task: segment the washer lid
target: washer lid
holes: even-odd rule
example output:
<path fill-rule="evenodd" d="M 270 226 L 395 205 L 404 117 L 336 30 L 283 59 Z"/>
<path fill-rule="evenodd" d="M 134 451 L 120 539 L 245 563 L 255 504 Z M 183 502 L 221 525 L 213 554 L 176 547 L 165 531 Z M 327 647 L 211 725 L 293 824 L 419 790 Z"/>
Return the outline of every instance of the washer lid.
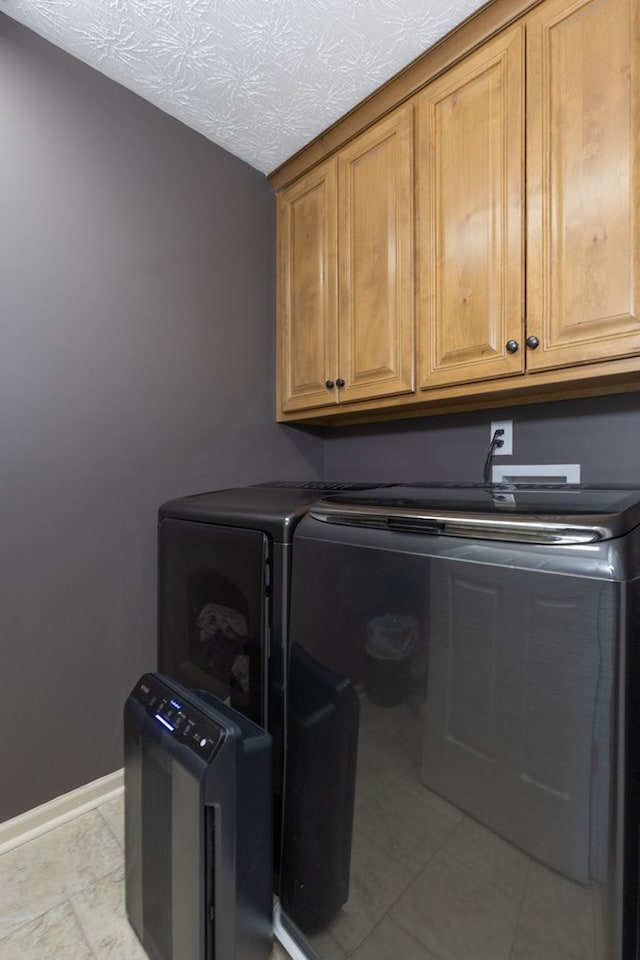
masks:
<path fill-rule="evenodd" d="M 349 525 L 358 525 L 420 533 L 498 540 L 565 544 L 594 542 L 620 536 L 640 524 L 640 489 L 627 486 L 595 486 L 580 484 L 538 484 L 525 486 L 505 484 L 416 484 L 365 491 L 352 491 L 326 496 L 310 508 L 310 515 L 325 522 Z"/>

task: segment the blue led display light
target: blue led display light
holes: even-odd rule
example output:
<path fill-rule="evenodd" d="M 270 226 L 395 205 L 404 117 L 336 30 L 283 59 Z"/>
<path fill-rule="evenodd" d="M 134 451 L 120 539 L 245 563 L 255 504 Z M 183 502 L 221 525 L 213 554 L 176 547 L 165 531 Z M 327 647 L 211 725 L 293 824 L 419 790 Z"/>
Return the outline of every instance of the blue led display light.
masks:
<path fill-rule="evenodd" d="M 174 732 L 174 728 L 165 718 L 158 714 L 156 714 L 155 719 L 165 726 L 170 732 Z"/>

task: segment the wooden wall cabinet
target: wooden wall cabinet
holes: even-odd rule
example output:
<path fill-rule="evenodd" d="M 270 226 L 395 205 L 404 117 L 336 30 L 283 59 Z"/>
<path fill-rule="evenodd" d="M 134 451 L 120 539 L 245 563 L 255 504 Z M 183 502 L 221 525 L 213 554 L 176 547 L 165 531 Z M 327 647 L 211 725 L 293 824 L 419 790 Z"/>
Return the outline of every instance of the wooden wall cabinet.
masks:
<path fill-rule="evenodd" d="M 362 105 L 364 130 L 279 193 L 279 419 L 306 419 L 319 413 L 318 422 L 367 420 L 640 388 L 640 4 L 635 0 L 522 0 L 495 0 L 474 19 L 476 42 L 471 41 L 468 25 L 448 40 L 451 62 L 447 69 L 429 68 L 433 58 L 441 65 L 448 41 L 423 58 L 424 85 L 412 91 L 403 106 L 370 126 L 371 103 Z M 358 111 L 344 121 L 350 132 Z M 416 65 L 407 74 L 416 87 Z M 414 112 L 417 138 L 411 146 Z"/>
<path fill-rule="evenodd" d="M 413 257 L 413 108 L 408 104 L 371 127 L 331 159 L 310 172 L 278 195 L 278 344 L 280 409 L 284 413 L 412 392 L 414 378 Z"/>

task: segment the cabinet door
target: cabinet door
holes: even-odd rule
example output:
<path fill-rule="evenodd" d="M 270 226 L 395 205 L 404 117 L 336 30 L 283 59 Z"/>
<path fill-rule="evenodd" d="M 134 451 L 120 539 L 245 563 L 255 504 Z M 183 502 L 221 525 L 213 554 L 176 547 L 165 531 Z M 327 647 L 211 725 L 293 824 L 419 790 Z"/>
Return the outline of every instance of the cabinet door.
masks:
<path fill-rule="evenodd" d="M 325 386 L 327 379 L 335 380 L 337 375 L 337 231 L 336 160 L 332 159 L 306 175 L 278 196 L 278 371 L 277 375 L 282 412 L 288 412 L 337 403 L 338 391 Z"/>
<path fill-rule="evenodd" d="M 411 392 L 413 388 L 413 298 L 412 105 L 407 105 L 373 126 L 338 155 L 339 249 L 339 376 L 345 383 L 340 392 L 341 401 L 359 400 Z"/>
<path fill-rule="evenodd" d="M 527 19 L 528 145 L 528 289 L 527 332 L 538 337 L 541 346 L 527 352 L 527 368 L 536 370 L 628 355 L 640 351 L 639 282 L 640 260 L 639 172 L 640 156 L 639 48 L 640 42 L 638 0 L 547 0 Z"/>
<path fill-rule="evenodd" d="M 510 29 L 431 83 L 418 98 L 419 161 L 418 170 L 418 276 L 419 386 L 423 389 L 523 373 L 523 161 L 523 28 Z M 505 345 L 512 340 L 518 347 L 511 353 Z"/>

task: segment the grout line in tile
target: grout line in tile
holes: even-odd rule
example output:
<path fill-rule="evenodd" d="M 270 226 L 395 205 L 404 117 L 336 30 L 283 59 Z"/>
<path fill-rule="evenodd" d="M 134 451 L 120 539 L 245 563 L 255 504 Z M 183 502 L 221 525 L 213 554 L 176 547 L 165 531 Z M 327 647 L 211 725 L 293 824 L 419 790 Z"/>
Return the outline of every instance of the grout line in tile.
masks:
<path fill-rule="evenodd" d="M 96 808 L 101 817 L 102 821 L 104 822 L 113 838 L 114 838 L 120 848 L 122 849 L 122 844 L 120 836 L 116 834 L 109 820 L 103 813 L 101 809 L 103 805 L 102 804 Z"/>
<path fill-rule="evenodd" d="M 72 896 L 68 900 L 69 905 L 84 940 L 87 945 L 88 950 L 92 960 L 99 960 L 93 949 L 83 925 L 75 909 Z"/>
<path fill-rule="evenodd" d="M 523 908 L 525 903 L 530 881 L 533 860 L 530 859 L 528 864 L 526 880 L 523 889 L 522 898 L 519 905 L 518 914 L 515 922 L 513 936 L 509 953 L 509 960 L 513 957 L 513 953 L 515 946 Z"/>
<path fill-rule="evenodd" d="M 68 901 L 67 897 L 62 896 L 61 899 L 57 900 L 45 909 L 38 913 L 31 916 L 10 929 L 8 933 L 0 936 L 0 945 L 21 930 L 30 924 L 42 919 L 53 910 L 60 908 Z"/>
<path fill-rule="evenodd" d="M 81 919 L 75 908 L 73 901 L 75 894 L 69 898 L 69 903 L 72 911 L 77 923 L 88 946 L 91 956 L 94 960 L 98 960 L 97 956 L 88 938 L 88 936 Z"/>
<path fill-rule="evenodd" d="M 89 954 L 92 960 L 100 960 L 96 956 L 88 940 L 84 929 L 74 909 L 70 898 L 64 898 L 52 905 L 46 910 L 32 917 L 28 920 L 12 929 L 9 933 L 4 936 L 0 937 L 0 947 L 21 931 L 33 924 L 43 921 L 49 914 L 67 905 L 68 905 L 80 930 L 83 939 L 86 945 Z"/>

